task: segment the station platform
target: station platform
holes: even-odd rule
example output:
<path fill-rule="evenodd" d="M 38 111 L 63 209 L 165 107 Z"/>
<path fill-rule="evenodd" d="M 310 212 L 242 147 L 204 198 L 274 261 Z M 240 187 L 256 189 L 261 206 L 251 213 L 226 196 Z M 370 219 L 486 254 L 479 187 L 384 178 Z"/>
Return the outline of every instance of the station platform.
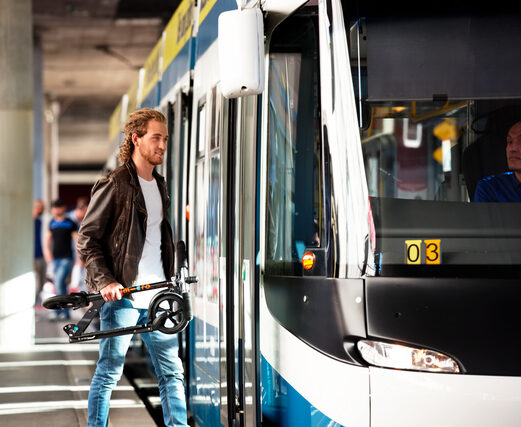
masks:
<path fill-rule="evenodd" d="M 95 369 L 98 355 L 98 342 L 69 344 L 62 327 L 71 321 L 50 321 L 51 312 L 42 308 L 35 308 L 36 322 L 36 344 L 22 352 L 0 350 L 0 423 L 2 427 L 44 426 L 55 427 L 87 426 L 87 401 L 90 382 Z M 109 417 L 109 426 L 116 427 L 163 425 L 160 415 L 161 409 L 155 377 L 145 367 L 146 363 L 139 350 L 131 349 L 127 358 L 124 375 L 118 384 L 112 395 Z M 77 321 L 84 313 L 72 311 L 73 321 Z"/>

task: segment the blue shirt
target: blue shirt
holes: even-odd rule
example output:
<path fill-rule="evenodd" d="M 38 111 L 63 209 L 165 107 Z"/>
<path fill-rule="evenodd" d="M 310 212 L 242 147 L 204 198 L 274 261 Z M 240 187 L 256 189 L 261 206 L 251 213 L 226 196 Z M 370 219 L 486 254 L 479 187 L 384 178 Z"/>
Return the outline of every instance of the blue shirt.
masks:
<path fill-rule="evenodd" d="M 39 258 L 43 258 L 42 246 L 41 241 L 41 224 L 42 226 L 41 219 L 38 217 L 34 219 L 34 235 L 35 239 L 34 250 L 34 257 L 35 259 Z"/>
<path fill-rule="evenodd" d="M 53 258 L 73 258 L 72 243 L 72 233 L 78 230 L 77 226 L 74 222 L 67 218 L 60 220 L 52 219 L 49 225 L 49 229 L 52 235 L 52 252 Z"/>
<path fill-rule="evenodd" d="M 513 172 L 507 172 L 500 174 L 491 176 L 480 180 L 477 185 L 474 197 L 474 202 L 521 202 L 521 182 L 518 181 Z"/>

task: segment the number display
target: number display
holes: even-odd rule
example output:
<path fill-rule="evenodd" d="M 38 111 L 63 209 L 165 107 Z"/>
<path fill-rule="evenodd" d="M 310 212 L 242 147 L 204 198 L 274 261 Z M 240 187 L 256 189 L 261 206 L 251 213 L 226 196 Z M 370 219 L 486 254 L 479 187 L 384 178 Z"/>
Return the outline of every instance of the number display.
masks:
<path fill-rule="evenodd" d="M 423 263 L 430 265 L 441 265 L 441 239 L 430 239 L 428 240 L 405 240 L 405 253 L 406 263 L 412 265 L 419 265 Z M 425 253 L 425 257 L 423 259 L 423 252 Z"/>
<path fill-rule="evenodd" d="M 429 265 L 436 264 L 434 265 L 439 265 L 441 262 L 440 243 L 440 239 L 436 239 L 432 240 L 424 240 L 426 250 L 425 259 L 425 263 Z"/>
<path fill-rule="evenodd" d="M 405 240 L 406 248 L 406 254 L 407 264 L 421 264 L 421 260 L 422 256 L 421 251 L 422 244 L 422 240 Z"/>

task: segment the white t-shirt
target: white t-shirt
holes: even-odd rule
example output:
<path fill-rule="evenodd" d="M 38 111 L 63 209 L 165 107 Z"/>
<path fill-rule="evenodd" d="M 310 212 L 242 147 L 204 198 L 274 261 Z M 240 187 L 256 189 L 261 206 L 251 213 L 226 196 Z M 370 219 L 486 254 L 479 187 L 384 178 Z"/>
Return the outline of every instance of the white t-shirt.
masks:
<path fill-rule="evenodd" d="M 161 225 L 163 218 L 163 209 L 161 195 L 156 180 L 148 181 L 138 176 L 145 202 L 147 213 L 147 220 L 146 237 L 141 258 L 138 267 L 138 273 L 135 281 L 135 285 L 141 285 L 148 284 L 165 280 L 164 272 L 161 255 Z M 159 289 L 139 292 L 131 294 L 134 298 L 133 305 L 136 308 L 148 308 L 150 301 L 155 294 L 163 289 Z"/>

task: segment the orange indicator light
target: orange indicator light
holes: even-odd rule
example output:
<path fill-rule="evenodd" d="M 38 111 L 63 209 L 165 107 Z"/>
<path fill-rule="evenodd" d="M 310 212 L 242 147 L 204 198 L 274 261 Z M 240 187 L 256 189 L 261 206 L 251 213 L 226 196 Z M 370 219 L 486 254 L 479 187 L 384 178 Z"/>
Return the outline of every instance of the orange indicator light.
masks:
<path fill-rule="evenodd" d="M 310 252 L 306 252 L 302 257 L 302 265 L 304 269 L 309 270 L 314 266 L 315 260 L 315 256 L 314 254 Z"/>
<path fill-rule="evenodd" d="M 187 204 L 185 210 L 186 214 L 186 218 L 189 223 L 190 220 L 190 206 L 191 205 Z"/>

